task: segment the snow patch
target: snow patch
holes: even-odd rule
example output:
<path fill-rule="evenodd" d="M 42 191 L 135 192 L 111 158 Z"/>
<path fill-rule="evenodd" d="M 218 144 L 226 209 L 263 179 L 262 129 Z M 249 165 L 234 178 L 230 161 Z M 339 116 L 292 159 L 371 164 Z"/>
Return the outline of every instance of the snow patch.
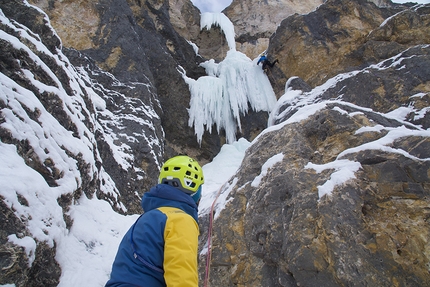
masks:
<path fill-rule="evenodd" d="M 280 154 L 277 154 L 268 159 L 262 166 L 260 174 L 256 177 L 254 179 L 251 184 L 252 187 L 258 187 L 260 184 L 262 179 L 266 176 L 269 169 L 273 167 L 276 163 L 281 162 L 283 161 L 284 156 L 282 153 L 278 153 Z"/>
<path fill-rule="evenodd" d="M 236 172 L 240 166 L 244 157 L 246 149 L 251 145 L 246 139 L 242 138 L 231 144 L 227 144 L 223 145 L 220 151 L 212 161 L 202 167 L 205 179 L 205 182 L 202 187 L 202 198 L 199 205 L 199 217 L 209 213 L 212 205 L 215 200 L 218 193 L 222 187 Z M 219 208 L 218 212 L 222 210 L 220 203 L 222 198 L 217 200 Z M 226 197 L 228 194 L 224 194 Z"/>
<path fill-rule="evenodd" d="M 28 266 L 31 267 L 35 259 L 36 247 L 36 243 L 34 239 L 32 237 L 26 236 L 22 238 L 17 238 L 16 234 L 12 234 L 8 236 L 8 241 L 16 245 L 22 246 L 24 249 L 26 253 L 28 260 Z"/>
<path fill-rule="evenodd" d="M 323 185 L 318 186 L 318 194 L 320 199 L 325 195 L 331 195 L 335 187 L 343 184 L 349 180 L 355 178 L 355 172 L 358 171 L 361 166 L 360 163 L 348 160 L 337 160 L 326 164 L 320 165 L 309 163 L 305 166 L 305 169 L 314 169 L 318 173 L 328 169 L 334 169 L 335 171 L 331 174 L 330 179 L 326 181 Z"/>

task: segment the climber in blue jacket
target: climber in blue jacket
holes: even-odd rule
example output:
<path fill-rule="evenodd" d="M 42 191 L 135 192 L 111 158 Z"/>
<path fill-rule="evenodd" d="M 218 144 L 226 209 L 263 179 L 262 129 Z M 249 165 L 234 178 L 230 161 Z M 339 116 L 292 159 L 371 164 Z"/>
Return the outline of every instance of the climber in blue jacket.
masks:
<path fill-rule="evenodd" d="M 144 212 L 127 232 L 121 242 L 113 265 L 110 280 L 106 283 L 106 287 L 134 286 L 155 287 L 167 286 L 172 287 L 198 287 L 198 280 L 197 259 L 199 230 L 198 223 L 198 205 L 201 195 L 201 188 L 204 181 L 202 169 L 196 161 L 187 156 L 177 156 L 168 160 L 161 168 L 158 184 L 148 192 L 144 194 L 141 204 Z"/>
<path fill-rule="evenodd" d="M 271 68 L 278 62 L 279 62 L 277 58 L 272 64 L 269 60 L 268 61 L 267 55 L 268 54 L 264 53 L 260 56 L 260 58 L 257 63 L 257 65 L 259 65 L 261 61 L 262 65 L 262 69 L 265 70 L 269 67 Z"/>

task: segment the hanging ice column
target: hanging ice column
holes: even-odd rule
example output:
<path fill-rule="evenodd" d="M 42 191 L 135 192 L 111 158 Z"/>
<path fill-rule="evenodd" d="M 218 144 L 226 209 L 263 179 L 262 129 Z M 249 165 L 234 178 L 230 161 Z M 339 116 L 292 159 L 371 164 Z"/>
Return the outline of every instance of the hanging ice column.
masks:
<path fill-rule="evenodd" d="M 214 124 L 217 126 L 217 131 L 225 130 L 227 143 L 231 143 L 235 141 L 237 128 L 241 129 L 240 116 L 246 114 L 249 106 L 255 111 L 265 111 L 270 112 L 276 103 L 276 97 L 268 79 L 262 70 L 257 64 L 257 59 L 252 60 L 242 53 L 235 50 L 235 36 L 233 24 L 223 13 L 203 13 L 201 16 L 201 29 L 207 28 L 209 29 L 213 26 L 219 26 L 225 35 L 229 48 L 226 58 L 218 64 L 212 59 L 201 64 L 206 70 L 207 75 L 196 80 L 187 77 L 184 70 L 182 72 L 183 78 L 189 86 L 191 96 L 189 112 L 189 127 L 194 126 L 195 131 L 199 144 L 206 128 L 210 133 Z"/>

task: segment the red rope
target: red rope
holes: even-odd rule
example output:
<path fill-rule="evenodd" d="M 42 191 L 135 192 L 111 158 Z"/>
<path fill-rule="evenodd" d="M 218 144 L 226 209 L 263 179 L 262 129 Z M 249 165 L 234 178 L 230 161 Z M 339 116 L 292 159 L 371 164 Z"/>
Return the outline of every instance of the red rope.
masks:
<path fill-rule="evenodd" d="M 206 266 L 204 283 L 204 287 L 208 287 L 209 285 L 210 266 L 212 250 L 212 245 L 211 247 L 212 239 L 212 231 L 214 216 L 213 217 L 214 207 L 216 202 L 221 192 L 222 188 L 222 186 L 218 191 L 215 199 L 212 204 L 209 217 L 209 223 L 208 238 L 207 242 L 208 250 L 206 262 Z"/>

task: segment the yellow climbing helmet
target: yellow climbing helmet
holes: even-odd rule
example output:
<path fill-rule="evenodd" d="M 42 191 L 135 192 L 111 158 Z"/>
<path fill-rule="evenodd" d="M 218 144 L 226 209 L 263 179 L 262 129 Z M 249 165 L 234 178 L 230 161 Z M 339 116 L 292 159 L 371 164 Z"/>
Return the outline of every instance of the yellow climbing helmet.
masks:
<path fill-rule="evenodd" d="M 187 156 L 176 156 L 171 158 L 165 162 L 161 169 L 158 182 L 176 187 L 188 194 L 192 194 L 197 192 L 199 188 L 204 182 L 203 171 L 198 162 L 191 158 Z"/>

